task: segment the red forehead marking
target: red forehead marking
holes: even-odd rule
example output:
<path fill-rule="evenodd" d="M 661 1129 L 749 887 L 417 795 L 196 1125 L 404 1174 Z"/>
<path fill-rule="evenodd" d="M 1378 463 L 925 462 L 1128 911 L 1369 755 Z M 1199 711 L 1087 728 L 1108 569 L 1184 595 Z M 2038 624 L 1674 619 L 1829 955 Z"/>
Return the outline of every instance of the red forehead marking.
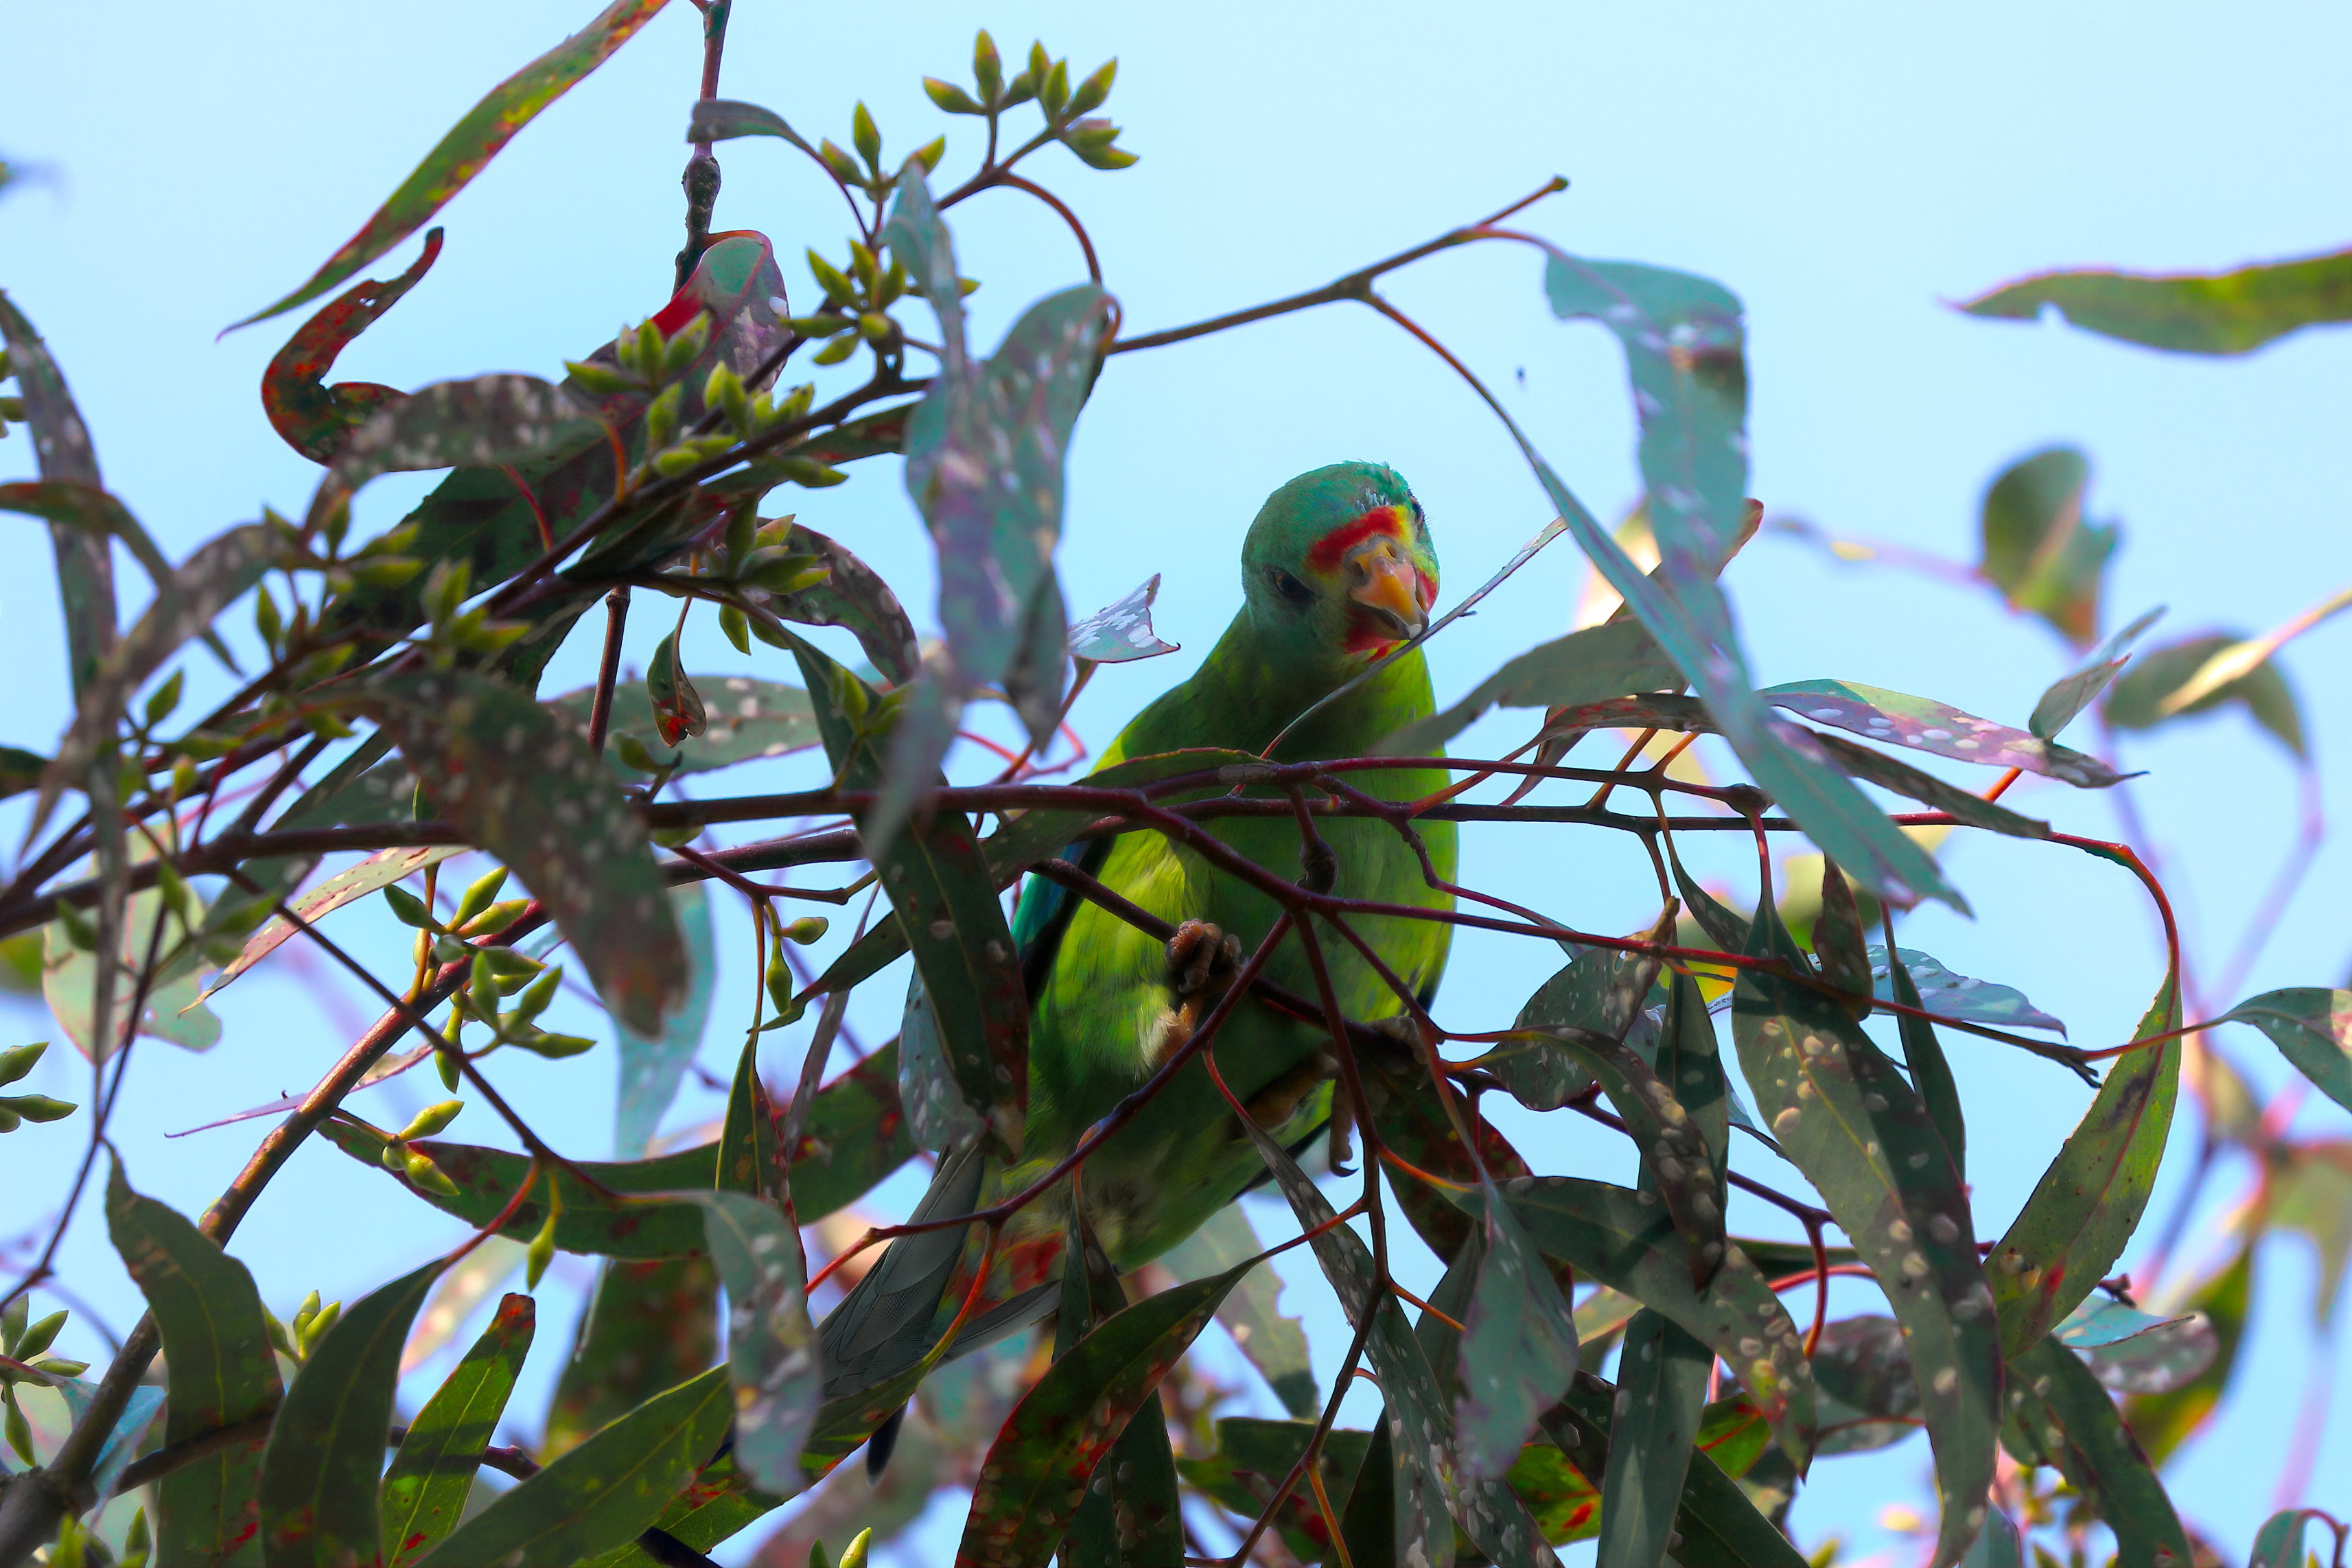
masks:
<path fill-rule="evenodd" d="M 1310 549 L 1306 563 L 1316 571 L 1328 572 L 1337 570 L 1349 550 L 1374 534 L 1385 533 L 1392 537 L 1401 537 L 1397 507 L 1379 507 L 1329 531 Z"/>

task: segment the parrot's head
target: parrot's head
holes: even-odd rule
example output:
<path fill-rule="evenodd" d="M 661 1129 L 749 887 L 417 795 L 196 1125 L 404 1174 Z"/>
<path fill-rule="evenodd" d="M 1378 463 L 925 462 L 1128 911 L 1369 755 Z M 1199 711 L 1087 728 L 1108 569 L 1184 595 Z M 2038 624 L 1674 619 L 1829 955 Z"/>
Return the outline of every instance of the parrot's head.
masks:
<path fill-rule="evenodd" d="M 1302 666 L 1361 664 L 1424 629 L 1437 590 L 1438 567 L 1422 507 L 1401 476 L 1383 465 L 1353 461 L 1320 468 L 1292 479 L 1269 496 L 1248 531 L 1243 552 L 1244 589 L 1250 614 L 1261 635 Z"/>

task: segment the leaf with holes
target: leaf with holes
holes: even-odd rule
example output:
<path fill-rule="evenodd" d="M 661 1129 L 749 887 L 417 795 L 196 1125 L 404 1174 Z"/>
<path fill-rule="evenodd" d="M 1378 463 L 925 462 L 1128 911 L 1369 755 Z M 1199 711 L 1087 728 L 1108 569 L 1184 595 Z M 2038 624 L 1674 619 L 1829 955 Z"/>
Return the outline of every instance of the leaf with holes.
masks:
<path fill-rule="evenodd" d="M 822 1381 L 808 1311 L 800 1238 L 774 1204 L 743 1192 L 718 1191 L 697 1196 L 704 1210 L 707 1239 L 729 1300 L 729 1376 L 734 1389 L 734 1457 L 752 1486 L 786 1496 L 797 1487 L 801 1448 L 821 1401 Z"/>
<path fill-rule="evenodd" d="M 683 995 L 688 962 L 662 877 L 634 814 L 579 736 L 519 688 L 461 672 L 383 676 L 369 685 L 363 705 L 395 737 L 443 813 L 520 876 L 563 932 L 614 1018 L 642 1034 L 655 1034 Z"/>
<path fill-rule="evenodd" d="M 474 1487 L 478 1456 L 491 1443 L 535 1330 L 535 1305 L 528 1294 L 505 1294 L 488 1327 L 415 1417 L 383 1475 L 379 1502 L 388 1568 L 408 1568 L 425 1555 L 457 1525 Z"/>
<path fill-rule="evenodd" d="M 1876 740 L 1989 767 L 2015 768 L 2085 788 L 2107 788 L 2126 778 L 2094 757 L 1927 698 L 1859 684 L 1827 679 L 1782 684 L 1760 690 L 1758 695 L 1801 717 Z"/>
<path fill-rule="evenodd" d="M 716 1367 L 637 1407 L 497 1499 L 457 1528 L 417 1568 L 467 1568 L 486 1563 L 573 1563 L 628 1542 L 650 1526 L 726 1435 L 732 1404 L 726 1370 Z"/>
<path fill-rule="evenodd" d="M 2105 1389 L 2082 1361 L 2053 1339 L 2046 1337 L 2012 1362 L 2000 1439 L 2021 1464 L 2054 1465 L 2115 1534 L 2118 1562 L 2155 1568 L 2188 1568 L 2193 1561 L 2188 1541 L 2166 1492 Z"/>
<path fill-rule="evenodd" d="M 2290 988 L 2265 992 L 2241 1002 L 2217 1020 L 2248 1024 L 2261 1030 L 2315 1088 L 2344 1107 L 2352 1108 L 2352 990 L 2320 988 Z"/>
<path fill-rule="evenodd" d="M 2100 269 L 2061 270 L 2033 275 L 2002 286 L 1958 307 L 1974 316 L 2033 320 L 2048 307 L 2054 307 L 2076 328 L 2125 341 L 2177 352 L 2219 355 L 2245 353 L 2305 327 L 2352 319 L 2352 250 L 2203 274 L 2146 274 Z"/>
<path fill-rule="evenodd" d="M 1426 755 L 1465 728 L 1491 707 L 1576 706 L 1636 693 L 1679 689 L 1685 677 L 1642 624 L 1629 620 L 1586 628 L 1535 648 L 1509 661 L 1450 707 L 1391 736 L 1373 748 L 1376 755 Z"/>
<path fill-rule="evenodd" d="M 957 1558 L 959 1568 L 1002 1564 L 1014 1568 L 1045 1561 L 1059 1543 L 1096 1464 L 1107 1454 L 1131 1415 L 1187 1349 L 1244 1270 L 1236 1270 L 1164 1291 L 1113 1316 L 1062 1356 L 1013 1410 L 983 1459 Z"/>
<path fill-rule="evenodd" d="M 391 847 L 323 881 L 289 903 L 290 909 L 306 922 L 317 922 L 329 914 L 466 852 L 463 845 Z M 248 939 L 240 954 L 203 989 L 202 997 L 210 998 L 298 934 L 296 926 L 278 915 Z"/>
<path fill-rule="evenodd" d="M 555 1241 L 562 1251 L 639 1260 L 688 1256 L 702 1252 L 701 1218 L 691 1203 L 666 1195 L 716 1186 L 719 1144 L 715 1141 L 644 1160 L 614 1164 L 581 1162 L 578 1168 L 605 1191 L 600 1192 L 564 1171 L 555 1176 L 562 1200 Z M 796 1216 L 809 1225 L 853 1202 L 915 1154 L 897 1093 L 896 1042 L 878 1050 L 823 1088 L 814 1100 L 808 1127 L 790 1165 Z M 530 1170 L 530 1157 L 517 1152 L 421 1139 L 414 1145 L 428 1154 L 458 1189 L 454 1197 L 417 1191 L 417 1196 L 472 1226 L 486 1226 L 501 1213 Z M 320 1134 L 362 1163 L 381 1168 L 382 1136 L 337 1119 L 323 1125 Z M 545 1221 L 544 1187 L 540 1187 L 509 1218 L 500 1234 L 528 1242 Z"/>
<path fill-rule="evenodd" d="M 427 233 L 423 252 L 405 272 L 386 282 L 362 281 L 316 313 L 299 328 L 265 370 L 261 389 L 263 410 L 278 434 L 300 455 L 322 465 L 331 461 L 350 432 L 380 405 L 405 395 L 395 389 L 373 382 L 343 382 L 329 388 L 323 380 L 340 353 L 426 275 L 440 253 L 444 231 L 437 227 Z"/>
<path fill-rule="evenodd" d="M 465 186 L 527 122 L 604 61 L 660 10 L 664 0 L 614 0 L 588 24 L 492 89 L 450 130 L 364 225 L 299 288 L 235 325 L 242 327 L 291 309 L 325 292 L 405 238 Z"/>
<path fill-rule="evenodd" d="M 1917 1373 L 1943 1505 L 1936 1561 L 1954 1563 L 1974 1537 L 1992 1476 L 2002 1367 L 1991 1292 L 1978 1260 L 1967 1192 L 1918 1095 L 1865 1034 L 1834 1003 L 1792 981 L 1752 968 L 1741 970 L 1733 994 L 1734 1032 L 1744 1073 L 1782 1151 L 1810 1179 L 1877 1279 L 1904 1329 Z M 1805 962 L 1767 898 L 1751 926 L 1750 955 L 1783 960 L 1801 975 Z"/>
<path fill-rule="evenodd" d="M 280 1382 L 262 1306 L 248 1270 L 179 1214 L 159 1202 L 131 1191 L 118 1163 L 110 1171 L 106 1200 L 109 1233 L 163 1334 L 168 1416 L 162 1441 L 173 1444 L 261 1414 L 279 1404 Z M 263 1438 L 258 1435 L 170 1472 L 160 1483 L 157 1542 L 161 1561 L 199 1567 L 253 1560 Z"/>
<path fill-rule="evenodd" d="M 270 1564 L 332 1564 L 377 1562 L 381 1539 L 377 1491 L 391 1421 L 401 1352 L 413 1319 L 446 1263 L 439 1258 L 363 1296 L 341 1314 L 310 1349 L 273 1422 L 262 1458 L 259 1490 L 263 1553 Z"/>
<path fill-rule="evenodd" d="M 1160 575 L 1157 573 L 1131 593 L 1067 629 L 1067 644 L 1074 659 L 1097 664 L 1135 662 L 1181 651 L 1180 646 L 1159 639 L 1152 627 L 1150 610 L 1160 584 Z"/>
<path fill-rule="evenodd" d="M 675 632 L 665 636 L 653 654 L 645 685 L 657 735 L 665 747 L 675 747 L 688 738 L 702 737 L 709 725 L 702 697 L 679 664 Z"/>
<path fill-rule="evenodd" d="M 2176 1040 L 2129 1052 L 2116 1062 L 2090 1106 L 2041 1179 L 1985 1265 L 1999 1308 L 2001 1342 L 2013 1359 L 2036 1343 L 2081 1302 L 2120 1257 L 2147 1205 L 2168 1135 L 2179 1086 L 2181 1048 Z M 2133 1037 L 2139 1040 L 2167 1032 L 2179 1024 L 2177 980 L 2169 975 Z"/>

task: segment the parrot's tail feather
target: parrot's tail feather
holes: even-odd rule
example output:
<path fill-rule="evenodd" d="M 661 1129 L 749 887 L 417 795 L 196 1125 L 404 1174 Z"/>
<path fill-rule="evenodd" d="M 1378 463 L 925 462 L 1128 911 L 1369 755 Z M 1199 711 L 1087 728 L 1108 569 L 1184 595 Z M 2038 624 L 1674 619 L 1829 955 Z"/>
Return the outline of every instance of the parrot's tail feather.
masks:
<path fill-rule="evenodd" d="M 820 1363 L 826 1399 L 845 1398 L 870 1388 L 916 1363 L 926 1353 L 937 1307 L 964 1249 L 969 1226 L 950 1226 L 902 1237 L 890 1243 L 872 1268 L 819 1328 Z M 985 1163 L 976 1144 L 944 1159 L 929 1190 L 909 1218 L 912 1223 L 971 1212 L 982 1188 Z"/>
<path fill-rule="evenodd" d="M 865 1451 L 865 1467 L 869 1486 L 879 1486 L 907 1415 L 907 1406 L 902 1405 L 877 1427 L 867 1440 Z"/>
<path fill-rule="evenodd" d="M 1041 1320 L 1057 1306 L 1060 1287 L 1058 1280 L 1034 1288 L 968 1321 L 942 1360 L 953 1360 L 982 1349 Z"/>

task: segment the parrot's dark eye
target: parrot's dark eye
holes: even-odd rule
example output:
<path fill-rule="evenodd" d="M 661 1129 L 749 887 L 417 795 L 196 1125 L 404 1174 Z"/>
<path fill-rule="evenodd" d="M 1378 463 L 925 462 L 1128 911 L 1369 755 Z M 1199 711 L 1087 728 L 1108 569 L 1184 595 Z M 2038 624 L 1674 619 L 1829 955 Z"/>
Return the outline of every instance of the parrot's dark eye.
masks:
<path fill-rule="evenodd" d="M 1275 569 L 1271 574 L 1274 586 L 1294 605 L 1304 606 L 1312 602 L 1315 597 L 1313 591 L 1294 575 L 1286 570 Z"/>

